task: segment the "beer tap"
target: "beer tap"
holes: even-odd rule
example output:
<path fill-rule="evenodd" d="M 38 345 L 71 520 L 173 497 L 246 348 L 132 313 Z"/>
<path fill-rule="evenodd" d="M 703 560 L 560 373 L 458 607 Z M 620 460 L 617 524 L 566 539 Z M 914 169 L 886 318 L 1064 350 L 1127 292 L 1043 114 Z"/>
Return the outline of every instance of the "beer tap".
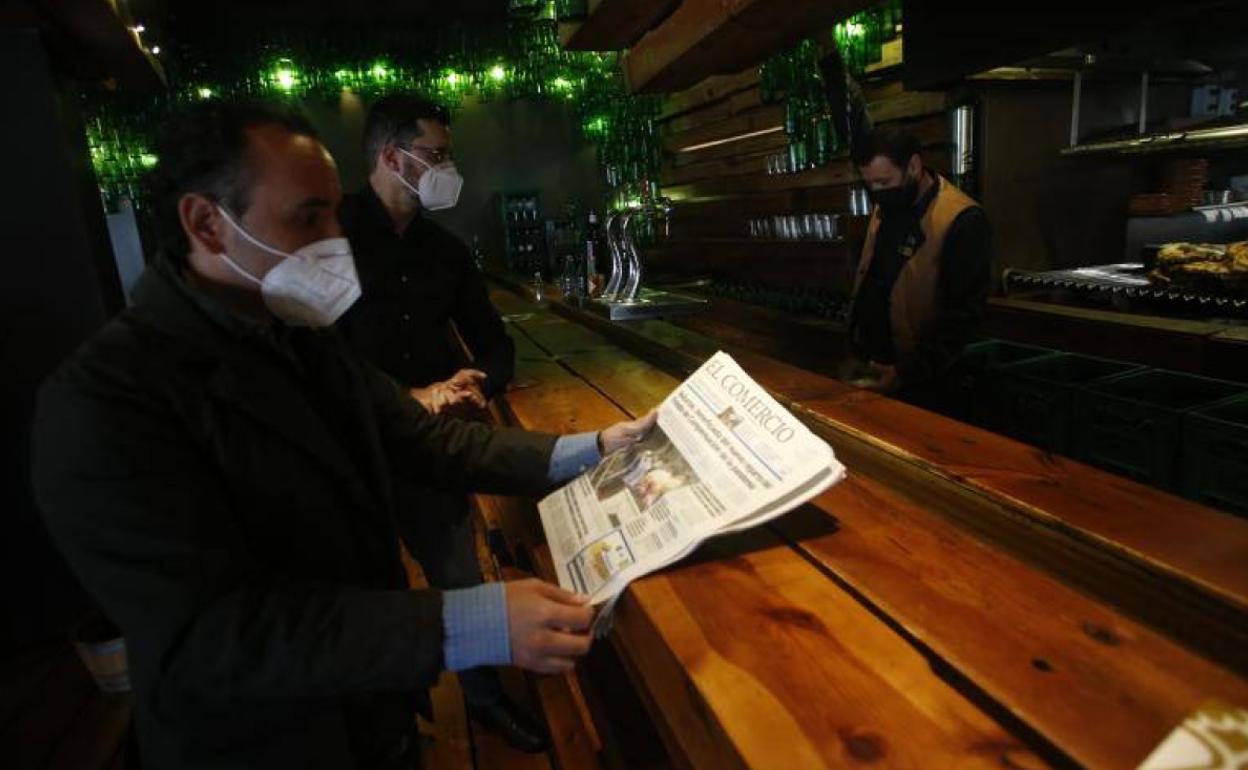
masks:
<path fill-rule="evenodd" d="M 634 236 L 628 229 L 628 225 L 633 215 L 640 213 L 652 228 L 661 223 L 664 237 L 670 234 L 670 222 L 673 209 L 670 199 L 658 198 L 644 209 L 636 212 L 631 212 L 625 219 L 623 230 L 625 246 L 629 261 L 627 278 L 619 295 L 620 300 L 626 302 L 636 302 L 641 292 L 641 284 L 644 274 L 641 256 Z"/>
<path fill-rule="evenodd" d="M 641 210 L 631 210 L 621 219 L 621 231 L 624 255 L 626 260 L 626 273 L 615 299 L 622 302 L 631 302 L 635 301 L 639 292 L 642 273 L 640 254 L 637 248 L 635 239 L 629 228 Z"/>
<path fill-rule="evenodd" d="M 708 306 L 707 300 L 673 291 L 643 288 L 644 266 L 640 246 L 650 242 L 638 228 L 645 226 L 661 240 L 669 235 L 673 210 L 670 199 L 655 197 L 640 204 L 614 212 L 607 217 L 605 227 L 612 263 L 611 274 L 602 294 L 594 301 L 581 305 L 588 311 L 616 321 L 656 318 L 700 312 Z"/>
<path fill-rule="evenodd" d="M 606 219 L 604 228 L 608 247 L 611 257 L 611 271 L 601 296 L 605 300 L 612 300 L 619 291 L 624 279 L 625 271 L 624 257 L 619 243 L 614 235 L 613 228 L 621 216 L 621 212 L 612 212 Z"/>

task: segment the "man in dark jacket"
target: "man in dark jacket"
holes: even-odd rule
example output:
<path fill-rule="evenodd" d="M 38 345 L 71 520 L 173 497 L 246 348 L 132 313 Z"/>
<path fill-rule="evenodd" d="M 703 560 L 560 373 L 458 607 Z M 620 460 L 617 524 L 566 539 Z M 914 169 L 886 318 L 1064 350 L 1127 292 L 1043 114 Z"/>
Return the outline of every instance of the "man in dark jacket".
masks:
<path fill-rule="evenodd" d="M 389 378 L 356 357 L 329 326 L 358 295 L 353 261 L 335 216 L 341 193 L 333 161 L 304 118 L 266 105 L 207 102 L 188 110 L 158 145 L 156 200 L 163 259 L 142 278 L 132 305 L 68 360 L 42 387 L 34 428 L 33 479 L 38 502 L 68 561 L 127 639 L 141 756 L 147 766 L 162 768 L 409 768 L 417 758 L 412 732 L 414 699 L 443 670 L 504 663 L 544 672 L 567 670 L 587 649 L 590 612 L 581 599 L 535 579 L 459 590 L 409 590 L 399 557 L 395 515 L 420 516 L 420 511 L 395 511 L 392 488 L 395 477 L 462 490 L 535 493 L 595 462 L 597 455 L 636 440 L 651 422 L 622 423 L 599 433 L 557 438 L 431 416 Z"/>
<path fill-rule="evenodd" d="M 356 259 L 363 295 L 337 325 L 344 338 L 358 353 L 404 385 L 430 412 L 470 416 L 483 411 L 488 397 L 506 388 L 514 369 L 514 346 L 488 296 L 486 285 L 466 246 L 425 212 L 450 208 L 457 202 L 460 179 L 454 163 L 448 113 L 438 105 L 413 95 L 392 95 L 370 106 L 364 130 L 365 159 L 371 172 L 362 191 L 345 197 L 339 217 Z M 462 494 L 404 484 L 398 488 L 398 506 L 426 511 L 430 515 L 400 519 L 400 532 L 406 545 L 419 561 L 430 584 L 442 588 L 462 588 L 483 583 L 467 500 Z M 517 749 L 533 752 L 545 749 L 545 737 L 537 722 L 506 695 L 496 670 L 478 667 L 458 674 L 470 715 L 477 723 L 498 733 Z M 460 338 L 472 355 L 471 367 L 466 365 Z"/>

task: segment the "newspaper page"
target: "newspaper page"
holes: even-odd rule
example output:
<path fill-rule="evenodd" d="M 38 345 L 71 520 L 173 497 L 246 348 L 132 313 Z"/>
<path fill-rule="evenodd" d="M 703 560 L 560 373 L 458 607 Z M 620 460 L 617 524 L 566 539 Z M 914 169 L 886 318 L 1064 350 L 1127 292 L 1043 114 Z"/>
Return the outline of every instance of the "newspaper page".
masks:
<path fill-rule="evenodd" d="M 540 501 L 539 510 L 562 587 L 590 596 L 595 604 L 610 601 L 632 580 L 687 555 L 709 536 L 757 525 L 796 507 L 841 479 L 845 473 L 828 446 L 775 401 L 726 354 L 719 351 L 661 403 L 656 426 L 642 441 L 605 457 L 598 466 Z"/>

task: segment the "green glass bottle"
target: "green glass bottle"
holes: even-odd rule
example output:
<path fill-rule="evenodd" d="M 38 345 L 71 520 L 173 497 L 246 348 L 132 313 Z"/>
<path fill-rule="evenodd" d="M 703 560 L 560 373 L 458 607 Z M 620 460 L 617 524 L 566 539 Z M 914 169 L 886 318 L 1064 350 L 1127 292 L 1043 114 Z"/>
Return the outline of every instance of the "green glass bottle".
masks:
<path fill-rule="evenodd" d="M 833 137 L 835 133 L 830 116 L 825 114 L 816 119 L 814 125 L 814 166 L 825 166 L 830 162 L 833 152 Z"/>

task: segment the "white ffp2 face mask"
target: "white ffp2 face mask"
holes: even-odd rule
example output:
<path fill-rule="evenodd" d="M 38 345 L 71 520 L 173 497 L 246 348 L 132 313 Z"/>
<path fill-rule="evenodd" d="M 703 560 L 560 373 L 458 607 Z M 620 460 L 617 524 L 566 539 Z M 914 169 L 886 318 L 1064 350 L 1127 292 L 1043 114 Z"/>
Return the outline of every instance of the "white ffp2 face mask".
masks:
<path fill-rule="evenodd" d="M 438 165 L 434 166 L 401 147 L 396 147 L 400 152 L 425 166 L 426 170 L 415 187 L 399 173 L 392 172 L 408 189 L 416 195 L 425 209 L 433 211 L 452 208 L 457 204 L 464 182 L 453 161 L 446 161 Z"/>
<path fill-rule="evenodd" d="M 248 241 L 258 248 L 285 258 L 260 279 L 246 271 L 225 253 L 219 255 L 235 272 L 259 286 L 266 306 L 277 317 L 290 324 L 315 327 L 327 327 L 336 322 L 362 294 L 351 248 L 346 238 L 323 239 L 307 244 L 290 254 L 265 244 L 246 231 L 222 208 L 218 207 L 223 217 Z"/>

